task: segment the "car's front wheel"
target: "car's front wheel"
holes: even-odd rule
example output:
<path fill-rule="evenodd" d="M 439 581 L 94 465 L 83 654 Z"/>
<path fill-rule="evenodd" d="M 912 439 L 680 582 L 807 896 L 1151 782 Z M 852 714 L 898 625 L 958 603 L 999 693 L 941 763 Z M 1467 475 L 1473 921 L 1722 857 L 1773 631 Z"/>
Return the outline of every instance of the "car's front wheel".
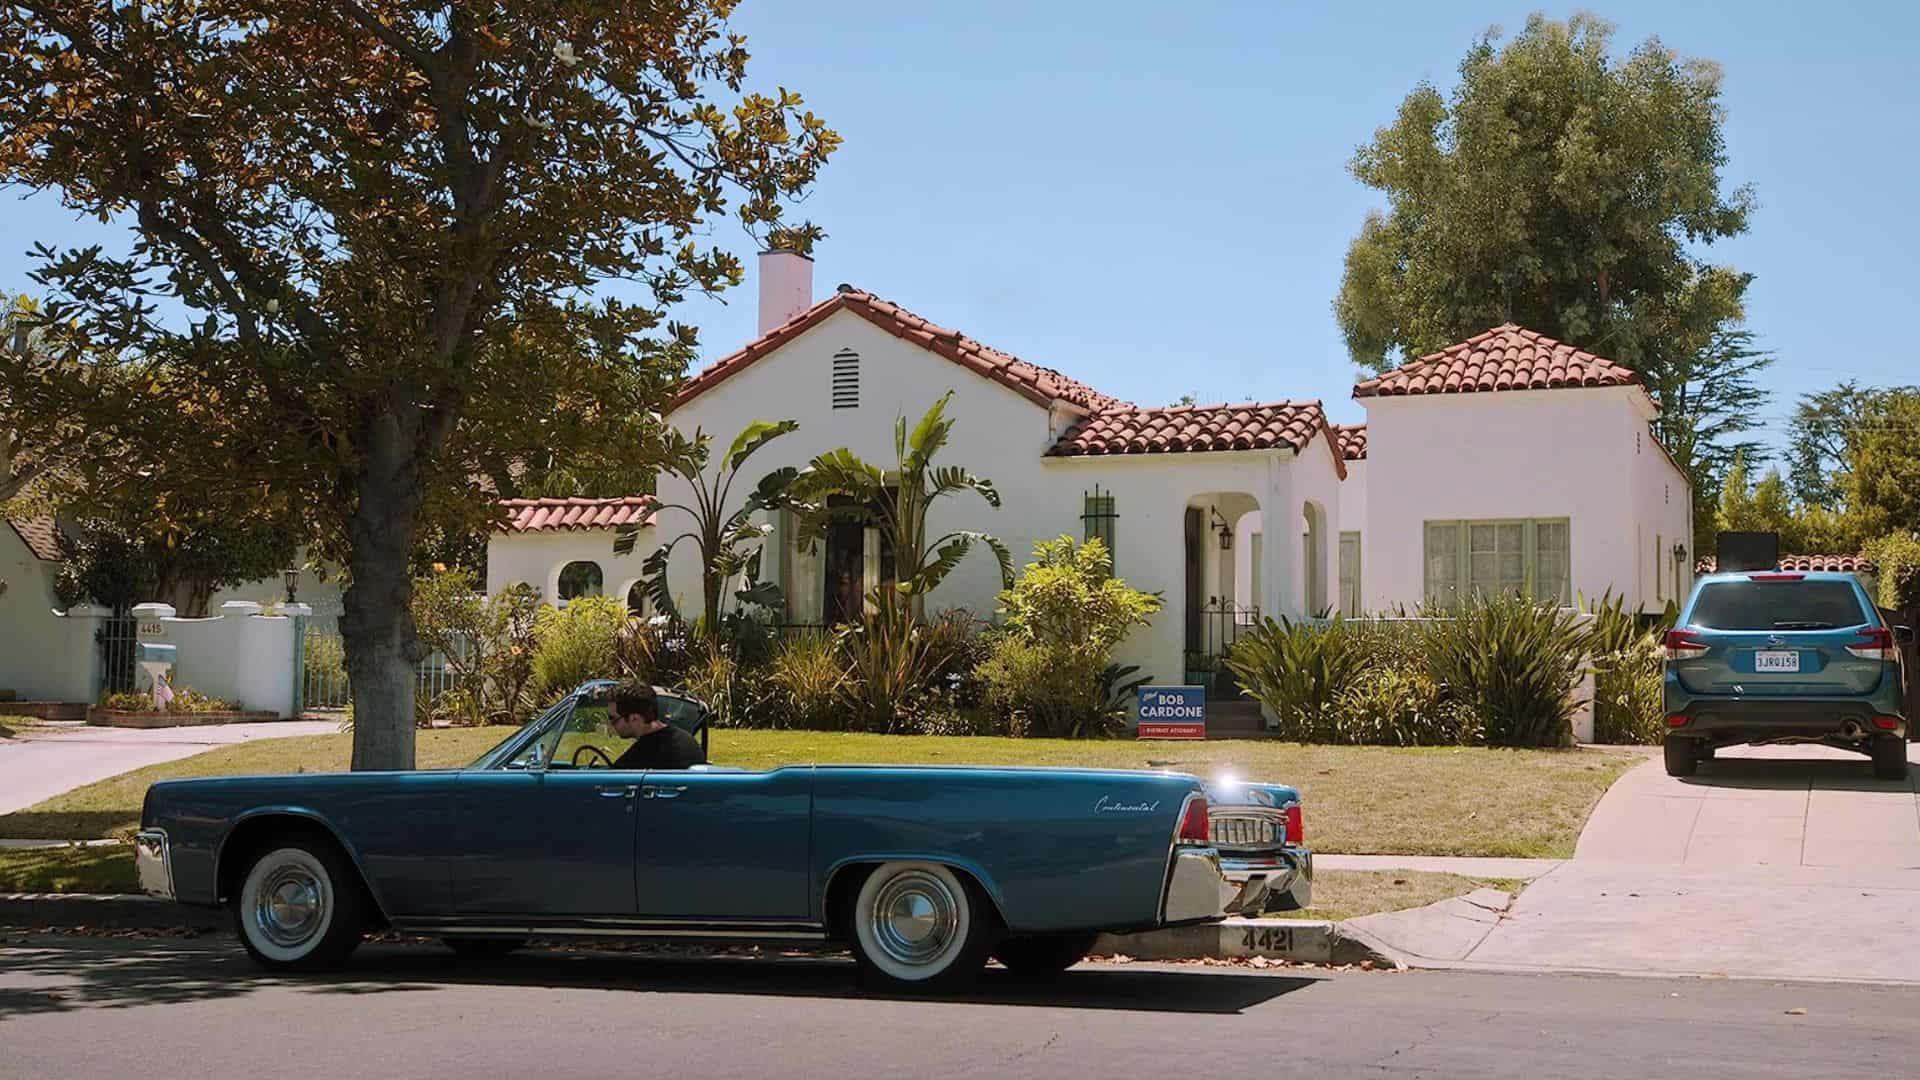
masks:
<path fill-rule="evenodd" d="M 1907 778 L 1908 764 L 1906 753 L 1907 745 L 1905 740 L 1896 735 L 1888 734 L 1875 736 L 1870 747 L 1873 771 L 1876 778 L 1887 780 L 1903 780 Z"/>
<path fill-rule="evenodd" d="M 362 890 L 355 870 L 335 845 L 320 838 L 302 835 L 279 838 L 266 844 L 249 864 L 236 903 L 237 925 L 243 945 L 256 962 L 272 970 L 316 971 L 338 967 L 360 942 L 364 926 Z"/>
<path fill-rule="evenodd" d="M 1665 770 L 1667 774 L 1674 777 L 1691 777 L 1696 771 L 1701 757 L 1698 740 L 1689 737 L 1668 735 L 1664 740 L 1663 745 Z"/>
<path fill-rule="evenodd" d="M 907 861 L 881 864 L 868 875 L 858 891 L 851 914 L 853 952 L 864 971 L 895 984 L 924 988 L 948 984 L 977 974 L 993 947 L 997 928 L 990 902 L 975 884 L 944 865 L 929 862 Z"/>
<path fill-rule="evenodd" d="M 1029 976 L 1046 976 L 1063 972 L 1086 957 L 1097 935 L 1084 934 L 1059 934 L 1010 937 L 1002 941 L 994 951 L 994 957 L 1012 973 Z"/>

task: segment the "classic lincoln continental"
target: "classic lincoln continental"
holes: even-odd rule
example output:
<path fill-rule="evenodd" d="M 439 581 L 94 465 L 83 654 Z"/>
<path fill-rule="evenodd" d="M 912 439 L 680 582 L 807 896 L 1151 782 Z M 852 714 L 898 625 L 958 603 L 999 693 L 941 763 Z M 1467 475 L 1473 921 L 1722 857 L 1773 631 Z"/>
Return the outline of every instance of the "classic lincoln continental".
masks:
<path fill-rule="evenodd" d="M 606 682 L 588 683 L 462 770 L 165 780 L 148 791 L 135 856 L 143 889 L 185 904 L 233 907 L 241 942 L 256 961 L 272 969 L 317 970 L 342 964 L 367 929 L 385 926 L 440 937 L 459 953 L 503 954 L 536 935 L 828 942 L 846 944 L 867 973 L 903 984 L 930 985 L 965 977 L 993 957 L 1016 973 L 1058 972 L 1085 956 L 1098 933 L 1142 931 L 1309 903 L 1312 855 L 1300 843 L 1299 796 L 1282 785 L 1215 784 L 1177 773 L 988 767 L 790 766 L 759 772 L 712 766 L 667 772 L 611 769 L 627 742 L 607 724 Z M 697 700 L 663 689 L 662 717 L 705 738 L 707 711 Z"/>

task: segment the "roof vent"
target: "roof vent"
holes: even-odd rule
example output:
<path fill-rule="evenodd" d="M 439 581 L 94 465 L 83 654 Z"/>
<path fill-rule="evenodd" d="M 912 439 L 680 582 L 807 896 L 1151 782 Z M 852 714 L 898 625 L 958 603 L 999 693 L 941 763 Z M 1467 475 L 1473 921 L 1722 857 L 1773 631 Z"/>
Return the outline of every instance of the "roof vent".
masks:
<path fill-rule="evenodd" d="M 832 361 L 831 403 L 832 409 L 857 408 L 859 404 L 859 378 L 860 358 L 858 353 L 847 347 L 834 354 Z"/>

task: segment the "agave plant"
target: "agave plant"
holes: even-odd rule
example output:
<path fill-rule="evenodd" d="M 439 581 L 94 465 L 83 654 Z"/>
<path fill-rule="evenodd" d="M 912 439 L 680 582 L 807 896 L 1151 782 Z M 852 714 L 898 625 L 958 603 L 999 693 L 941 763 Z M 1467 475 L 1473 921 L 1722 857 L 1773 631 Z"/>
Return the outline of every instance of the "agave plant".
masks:
<path fill-rule="evenodd" d="M 892 538 L 897 568 L 894 590 L 907 599 L 906 611 L 916 622 L 924 611 L 924 600 L 977 545 L 991 550 L 998 563 L 1004 589 L 1012 586 L 1013 574 L 1010 552 L 999 539 L 983 531 L 957 530 L 929 539 L 926 519 L 933 502 L 945 497 L 972 491 L 996 509 L 1002 502 L 992 482 L 958 466 L 936 466 L 933 459 L 946 445 L 955 422 L 944 414 L 953 393 L 947 392 L 909 429 L 904 415 L 895 422 L 896 469 L 891 473 L 843 448 L 816 457 L 792 482 L 791 493 L 798 516 L 799 541 L 809 547 L 823 539 L 830 523 L 852 519 L 882 529 Z"/>
<path fill-rule="evenodd" d="M 1223 661 L 1249 695 L 1275 713 L 1282 736 L 1311 743 L 1331 741 L 1342 697 L 1371 662 L 1362 638 L 1340 617 L 1326 623 L 1267 617 L 1242 635 Z"/>
<path fill-rule="evenodd" d="M 719 633 L 722 596 L 726 581 L 740 575 L 745 583 L 735 598 L 741 602 L 774 608 L 783 602 L 777 584 L 758 581 L 762 542 L 769 528 L 754 521 L 756 513 L 783 506 L 799 470 L 787 466 L 763 475 L 741 506 L 729 513 L 726 507 L 744 465 L 753 454 L 773 440 L 798 428 L 796 420 L 751 422 L 733 440 L 710 479 L 707 474 L 713 438 L 697 428 L 692 439 L 669 429 L 662 471 L 685 481 L 693 493 L 692 503 L 659 503 L 655 518 L 671 510 L 693 518 L 694 528 L 657 547 L 643 563 L 641 587 L 655 610 L 678 622 L 680 617 L 666 574 L 672 552 L 682 541 L 693 540 L 701 562 L 703 617 L 698 629 L 709 638 Z M 618 557 L 631 554 L 637 542 L 638 525 L 626 525 L 617 532 L 613 551 Z"/>
<path fill-rule="evenodd" d="M 1477 595 L 1450 618 L 1432 620 L 1424 625 L 1422 642 L 1428 671 L 1446 696 L 1473 709 L 1483 723 L 1485 741 L 1492 746 L 1555 747 L 1571 743 L 1571 717 L 1576 705 L 1574 695 L 1591 637 L 1576 612 L 1537 603 L 1515 592 L 1493 596 Z"/>

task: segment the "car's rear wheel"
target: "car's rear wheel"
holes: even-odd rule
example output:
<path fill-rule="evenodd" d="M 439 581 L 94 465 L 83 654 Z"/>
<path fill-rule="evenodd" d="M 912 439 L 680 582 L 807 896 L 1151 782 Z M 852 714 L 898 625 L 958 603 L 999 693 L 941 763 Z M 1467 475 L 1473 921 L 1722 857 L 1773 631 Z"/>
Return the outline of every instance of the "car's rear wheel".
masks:
<path fill-rule="evenodd" d="M 492 959 L 502 957 L 525 946 L 527 939 L 518 937 L 450 936 L 442 939 L 444 944 L 463 959 Z"/>
<path fill-rule="evenodd" d="M 1685 777 L 1693 775 L 1696 771 L 1701 757 L 1698 740 L 1689 737 L 1668 735 L 1663 744 L 1665 769 L 1667 774 L 1674 777 Z"/>
<path fill-rule="evenodd" d="M 853 951 L 864 972 L 897 985 L 923 987 L 946 985 L 976 975 L 992 950 L 997 928 L 990 902 L 973 882 L 941 864 L 912 861 L 884 863 L 873 870 L 859 887 L 851 914 Z"/>
<path fill-rule="evenodd" d="M 1012 973 L 1030 976 L 1046 976 L 1063 972 L 1084 958 L 1093 946 L 1096 935 L 1083 933 L 1022 936 L 1005 938 L 994 950 L 993 956 Z"/>
<path fill-rule="evenodd" d="M 319 837 L 300 835 L 272 839 L 254 856 L 245 873 L 236 904 L 238 931 L 245 949 L 256 962 L 272 970 L 318 971 L 340 966 L 359 943 L 364 929 L 363 891 L 355 870 L 334 844 Z"/>
<path fill-rule="evenodd" d="M 1870 748 L 1873 770 L 1876 778 L 1887 780 L 1903 780 L 1907 778 L 1908 766 L 1905 740 L 1896 735 L 1887 734 L 1874 736 Z"/>

